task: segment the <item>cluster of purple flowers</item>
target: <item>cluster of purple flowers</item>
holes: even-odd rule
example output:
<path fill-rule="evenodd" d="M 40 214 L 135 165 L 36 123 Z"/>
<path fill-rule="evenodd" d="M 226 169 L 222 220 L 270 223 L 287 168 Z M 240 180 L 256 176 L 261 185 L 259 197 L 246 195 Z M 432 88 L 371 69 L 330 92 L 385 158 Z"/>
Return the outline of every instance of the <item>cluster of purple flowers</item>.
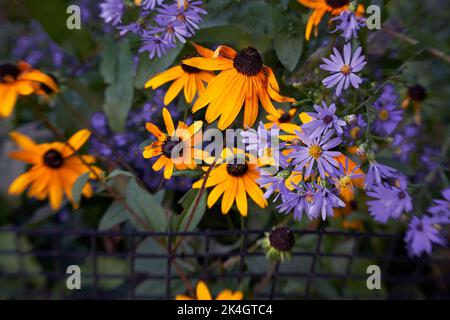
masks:
<path fill-rule="evenodd" d="M 361 28 L 366 26 L 366 18 L 357 16 L 354 12 L 348 10 L 343 10 L 340 15 L 331 20 L 336 22 L 336 28 L 333 32 L 340 31 L 343 38 L 347 41 L 351 40 L 353 38 L 358 38 L 358 32 Z"/>
<path fill-rule="evenodd" d="M 339 165 L 335 158 L 342 154 L 338 151 L 332 150 L 342 143 L 341 136 L 346 123 L 336 115 L 336 108 L 334 104 L 329 105 L 322 101 L 322 106 L 314 105 L 315 112 L 309 113 L 312 118 L 311 122 L 301 125 L 301 131 L 296 132 L 298 143 L 292 143 L 281 147 L 289 151 L 286 161 L 281 164 L 281 170 L 275 174 L 268 174 L 263 168 L 258 183 L 266 189 L 265 195 L 266 199 L 277 192 L 274 202 L 281 198 L 281 203 L 277 207 L 281 213 L 293 212 L 294 219 L 301 220 L 304 212 L 309 219 L 320 218 L 325 221 L 327 217 L 333 216 L 333 208 L 344 207 L 345 203 L 339 198 L 337 189 L 334 182 L 340 174 Z M 300 182 L 296 182 L 296 178 L 300 178 Z"/>
<path fill-rule="evenodd" d="M 425 215 L 421 217 L 413 217 L 410 223 L 404 239 L 407 244 L 408 251 L 411 256 L 420 256 L 424 253 L 431 254 L 433 244 L 446 245 L 446 241 L 442 233 L 442 229 L 441 225 L 448 224 L 450 223 L 450 187 L 442 191 L 442 195 L 444 199 L 435 199 L 432 206 L 428 210 L 429 215 Z"/>
<path fill-rule="evenodd" d="M 367 127 L 367 123 L 362 115 L 358 114 L 359 115 L 352 115 L 345 117 L 347 125 L 343 129 L 343 139 L 345 144 L 350 146 L 355 144 L 359 140 L 363 138 L 365 132 Z"/>
<path fill-rule="evenodd" d="M 155 191 L 162 186 L 167 189 L 184 191 L 190 188 L 193 179 L 182 177 L 175 177 L 169 180 L 164 180 L 162 172 L 156 172 L 150 168 L 156 159 L 144 159 L 142 156 L 142 151 L 140 147 L 141 142 L 149 138 L 149 134 L 145 129 L 145 122 L 155 121 L 155 118 L 160 116 L 163 105 L 164 90 L 157 90 L 152 100 L 144 105 L 141 109 L 133 110 L 128 115 L 126 126 L 126 130 L 122 133 L 118 133 L 112 132 L 108 125 L 106 116 L 102 113 L 98 112 L 93 115 L 91 119 L 91 126 L 103 137 L 100 139 L 94 135 L 90 138 L 90 152 L 95 155 L 101 158 L 113 161 L 117 164 L 123 166 L 123 162 L 127 163 L 151 191 Z M 177 117 L 179 115 L 173 106 L 168 106 L 173 117 Z"/>
<path fill-rule="evenodd" d="M 119 30 L 121 35 L 132 33 L 138 35 L 142 41 L 142 45 L 139 52 L 149 52 L 149 57 L 152 58 L 156 56 L 161 57 L 167 50 L 175 47 L 177 40 L 184 44 L 187 38 L 192 37 L 202 21 L 201 15 L 208 13 L 201 6 L 203 1 L 175 0 L 170 4 L 166 4 L 164 0 L 144 0 L 140 1 L 140 9 L 139 16 L 136 20 L 126 24 L 122 21 L 125 12 L 128 8 L 124 0 L 105 0 L 100 4 L 101 12 L 100 16 L 105 22 L 114 26 Z"/>
<path fill-rule="evenodd" d="M 395 148 L 395 157 L 400 161 L 404 163 L 410 162 L 409 161 L 412 153 L 417 150 L 417 144 L 419 136 L 421 132 L 421 128 L 415 124 L 410 124 L 412 125 L 405 126 L 402 131 L 398 132 L 394 135 L 394 138 L 392 143 L 392 147 Z"/>

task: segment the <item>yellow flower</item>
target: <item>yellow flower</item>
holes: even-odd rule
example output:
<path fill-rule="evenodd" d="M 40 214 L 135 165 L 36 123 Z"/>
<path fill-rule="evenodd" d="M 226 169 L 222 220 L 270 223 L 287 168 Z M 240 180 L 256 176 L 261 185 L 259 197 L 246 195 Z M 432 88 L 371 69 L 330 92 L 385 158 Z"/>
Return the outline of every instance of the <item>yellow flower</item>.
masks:
<path fill-rule="evenodd" d="M 213 57 L 195 57 L 183 61 L 184 64 L 204 70 L 217 71 L 221 71 L 215 78 L 210 81 L 205 92 L 199 98 L 194 105 L 192 109 L 194 113 L 208 105 L 205 118 L 208 123 L 212 123 L 219 117 L 218 128 L 222 130 L 230 126 L 236 118 L 244 105 L 244 128 L 252 127 L 258 115 L 258 100 L 260 101 L 264 109 L 278 119 L 279 114 L 273 105 L 271 99 L 280 102 L 295 102 L 294 99 L 279 95 L 279 87 L 271 68 L 263 65 L 261 57 L 257 50 L 253 47 L 249 47 L 237 53 L 233 48 L 221 45 L 215 51 Z"/>
<path fill-rule="evenodd" d="M 173 100 L 180 92 L 184 87 L 184 94 L 186 101 L 190 104 L 193 100 L 197 92 L 201 95 L 206 91 L 204 83 L 209 83 L 215 76 L 212 72 L 206 71 L 182 63 L 179 65 L 171 68 L 153 77 L 145 84 L 145 88 L 150 88 L 155 89 L 168 82 L 174 81 L 167 91 L 164 97 L 164 104 L 166 105 L 170 104 Z M 200 55 L 204 57 L 213 57 L 213 51 L 198 45 L 193 44 Z"/>
<path fill-rule="evenodd" d="M 176 130 L 172 118 L 167 108 L 163 108 L 162 113 L 166 129 L 167 135 L 162 132 L 157 126 L 152 123 L 146 123 L 146 129 L 158 139 L 144 148 L 143 155 L 144 158 L 150 158 L 161 155 L 158 159 L 152 166 L 153 170 L 158 171 L 164 167 L 164 179 L 170 179 L 172 175 L 174 167 L 178 170 L 194 169 L 196 165 L 195 159 L 203 159 L 203 151 L 194 147 L 201 143 L 201 135 L 202 121 L 196 121 L 190 126 L 179 120 Z M 173 154 L 175 151 L 175 157 Z"/>
<path fill-rule="evenodd" d="M 19 95 L 29 95 L 33 93 L 41 94 L 45 94 L 48 92 L 56 92 L 59 90 L 55 81 L 49 76 L 33 68 L 28 64 L 20 61 L 17 65 L 9 64 L 0 64 L 0 117 L 7 117 L 11 115 Z"/>
<path fill-rule="evenodd" d="M 312 14 L 310 15 L 305 32 L 305 38 L 309 42 L 312 29 L 314 26 L 315 36 L 317 36 L 318 32 L 318 26 L 326 12 L 330 12 L 331 16 L 335 16 L 339 15 L 343 10 L 349 10 L 350 0 L 296 0 L 301 4 L 305 6 L 314 10 Z M 357 15 L 362 15 L 364 12 L 364 6 L 359 5 L 356 12 Z"/>
<path fill-rule="evenodd" d="M 175 300 L 213 300 L 212 296 L 207 286 L 204 281 L 198 281 L 196 288 L 196 297 L 192 297 L 184 295 L 177 295 Z M 215 300 L 243 300 L 243 292 L 239 291 L 232 292 L 231 290 L 225 289 L 218 294 Z"/>
<path fill-rule="evenodd" d="M 9 153 L 11 158 L 28 163 L 32 166 L 27 172 L 21 175 L 12 182 L 8 191 L 10 195 L 20 195 L 29 185 L 28 196 L 42 200 L 49 198 L 51 206 L 53 210 L 58 210 L 61 206 L 64 193 L 74 206 L 76 206 L 73 200 L 72 193 L 72 188 L 77 179 L 82 175 L 86 173 L 91 172 L 90 178 L 95 178 L 95 176 L 80 158 L 81 156 L 86 164 L 92 164 L 96 161 L 94 157 L 89 155 L 78 156 L 74 154 L 74 150 L 80 149 L 90 137 L 90 132 L 85 129 L 77 132 L 67 142 L 71 147 L 64 143 L 57 142 L 38 144 L 28 137 L 18 132 L 11 132 L 10 136 L 13 140 L 22 150 Z M 87 183 L 82 191 L 83 196 L 90 197 L 93 193 L 91 185 Z M 90 166 L 98 175 L 102 174 L 102 170 L 94 166 Z"/>
<path fill-rule="evenodd" d="M 256 182 L 260 175 L 257 169 L 256 160 L 251 158 L 241 150 L 235 149 L 232 151 L 229 149 L 224 149 L 216 166 L 210 173 L 206 181 L 205 188 L 214 187 L 210 193 L 207 200 L 207 204 L 210 209 L 223 194 L 221 206 L 221 210 L 223 214 L 227 214 L 231 208 L 234 202 L 236 202 L 237 208 L 242 216 L 247 216 L 248 207 L 247 200 L 247 195 L 251 197 L 256 204 L 262 208 L 267 207 L 267 201 L 264 197 L 261 189 Z M 204 179 L 202 178 L 193 184 L 193 188 L 201 188 Z M 208 169 L 204 168 L 205 172 Z"/>
<path fill-rule="evenodd" d="M 265 124 L 266 129 L 269 129 L 275 125 L 279 126 L 284 123 L 289 123 L 292 121 L 297 110 L 296 108 L 292 108 L 287 112 L 282 109 L 277 109 L 279 116 L 280 117 L 276 117 L 270 114 L 266 116 L 266 119 L 270 121 L 269 122 Z"/>

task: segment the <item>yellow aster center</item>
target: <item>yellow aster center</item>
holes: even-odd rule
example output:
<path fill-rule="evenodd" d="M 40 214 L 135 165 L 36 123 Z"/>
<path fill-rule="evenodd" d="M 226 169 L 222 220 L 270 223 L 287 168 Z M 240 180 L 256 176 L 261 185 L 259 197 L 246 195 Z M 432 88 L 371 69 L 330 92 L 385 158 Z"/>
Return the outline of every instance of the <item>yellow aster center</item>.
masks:
<path fill-rule="evenodd" d="M 343 73 L 344 75 L 348 75 L 350 74 L 352 70 L 350 66 L 351 65 L 345 64 L 346 65 L 342 66 L 341 71 L 340 69 L 341 73 Z"/>
<path fill-rule="evenodd" d="M 318 159 L 321 155 L 323 150 L 322 149 L 319 145 L 312 145 L 309 149 L 309 155 L 313 157 L 314 159 Z"/>
<path fill-rule="evenodd" d="M 389 119 L 389 117 L 390 115 L 388 110 L 384 109 L 382 109 L 378 114 L 378 118 L 383 121 L 387 121 L 385 120 Z"/>
<path fill-rule="evenodd" d="M 350 130 L 350 134 L 351 138 L 355 140 L 356 139 L 357 139 L 361 130 L 360 127 L 355 127 Z"/>
<path fill-rule="evenodd" d="M 349 176 L 345 176 L 343 177 L 339 180 L 339 184 L 341 188 L 344 188 L 349 187 L 347 186 L 351 184 L 351 179 Z"/>
<path fill-rule="evenodd" d="M 309 204 L 313 203 L 314 199 L 314 195 L 310 192 L 309 192 L 305 195 L 305 199 Z"/>

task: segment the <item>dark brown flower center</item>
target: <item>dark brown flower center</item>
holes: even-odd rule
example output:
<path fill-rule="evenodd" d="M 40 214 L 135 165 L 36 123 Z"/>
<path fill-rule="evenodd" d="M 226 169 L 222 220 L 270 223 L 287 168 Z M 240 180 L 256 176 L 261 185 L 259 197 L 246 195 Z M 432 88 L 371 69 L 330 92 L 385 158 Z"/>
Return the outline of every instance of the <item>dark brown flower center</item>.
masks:
<path fill-rule="evenodd" d="M 328 115 L 324 117 L 323 120 L 325 123 L 326 124 L 328 124 L 332 122 L 333 120 L 333 116 L 329 115 Z"/>
<path fill-rule="evenodd" d="M 44 155 L 44 161 L 45 165 L 51 168 L 55 169 L 60 168 L 63 164 L 64 160 L 60 152 L 53 149 L 49 149 Z"/>
<path fill-rule="evenodd" d="M 326 0 L 326 3 L 330 6 L 334 8 L 340 8 L 344 6 L 349 4 L 349 0 Z"/>
<path fill-rule="evenodd" d="M 295 242 L 295 238 L 291 230 L 285 227 L 280 227 L 275 229 L 270 233 L 269 238 L 271 246 L 278 250 L 283 251 L 288 251 L 294 246 Z"/>
<path fill-rule="evenodd" d="M 171 159 L 173 151 L 176 147 L 181 149 L 177 152 L 180 157 L 183 155 L 183 148 L 181 148 L 181 139 L 177 137 L 169 137 L 163 142 L 162 147 L 162 151 L 163 155 Z"/>
<path fill-rule="evenodd" d="M 239 72 L 247 76 L 254 76 L 260 72 L 263 66 L 262 59 L 258 51 L 254 48 L 249 46 L 249 47 L 239 52 L 235 57 L 233 63 L 235 69 Z"/>
<path fill-rule="evenodd" d="M 238 177 L 244 175 L 248 170 L 248 165 L 245 163 L 241 164 L 237 164 L 233 163 L 231 164 L 227 164 L 227 165 L 226 169 L 229 174 L 235 177 Z"/>
<path fill-rule="evenodd" d="M 16 66 L 15 65 L 6 63 L 7 64 L 1 64 L 0 67 L 0 81 L 1 83 L 3 79 L 8 76 L 16 80 L 20 73 L 20 69 Z"/>
<path fill-rule="evenodd" d="M 408 88 L 408 95 L 412 100 L 417 101 L 419 102 L 424 100 L 426 97 L 426 92 L 425 88 L 418 84 L 415 85 Z"/>
<path fill-rule="evenodd" d="M 285 113 L 283 114 L 282 114 L 278 120 L 281 123 L 286 123 L 290 122 L 292 118 L 290 114 L 289 113 Z"/>

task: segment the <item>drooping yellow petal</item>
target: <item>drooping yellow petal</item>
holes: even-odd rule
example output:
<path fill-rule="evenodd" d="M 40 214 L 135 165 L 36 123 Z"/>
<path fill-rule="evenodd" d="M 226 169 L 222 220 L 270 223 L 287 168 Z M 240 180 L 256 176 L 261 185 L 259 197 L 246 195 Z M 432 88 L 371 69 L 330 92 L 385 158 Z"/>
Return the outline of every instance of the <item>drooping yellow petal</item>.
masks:
<path fill-rule="evenodd" d="M 267 201 L 268 200 L 264 199 L 264 195 L 262 191 L 253 179 L 246 175 L 243 176 L 243 177 L 247 193 L 252 199 L 256 204 L 262 208 L 265 208 L 267 205 Z"/>
<path fill-rule="evenodd" d="M 0 85 L 0 117 L 9 117 L 11 114 L 13 110 L 16 103 L 17 97 L 17 93 L 11 86 L 7 85 Z"/>
<path fill-rule="evenodd" d="M 207 286 L 203 281 L 199 281 L 196 288 L 196 292 L 197 300 L 212 300 L 212 297 L 210 292 Z"/>
<path fill-rule="evenodd" d="M 158 171 L 162 169 L 162 168 L 166 163 L 169 160 L 164 156 L 160 156 L 157 161 L 153 164 L 152 168 L 154 171 Z"/>
<path fill-rule="evenodd" d="M 166 106 L 171 103 L 180 92 L 185 85 L 189 75 L 188 74 L 184 74 L 174 81 L 167 91 L 164 97 L 164 105 L 166 105 Z"/>
<path fill-rule="evenodd" d="M 236 204 L 239 211 L 242 216 L 247 216 L 247 208 L 248 208 L 247 204 L 246 191 L 243 179 L 238 178 L 237 180 L 238 184 L 236 198 Z"/>
<path fill-rule="evenodd" d="M 227 182 L 224 182 L 217 185 L 217 186 L 212 189 L 208 197 L 207 202 L 208 207 L 211 208 L 223 194 L 228 184 Z"/>
<path fill-rule="evenodd" d="M 30 172 L 26 172 L 17 177 L 11 184 L 9 187 L 8 192 L 11 195 L 19 195 L 24 192 L 24 191 L 28 186 L 35 178 L 35 176 Z"/>
<path fill-rule="evenodd" d="M 228 186 L 225 190 L 224 195 L 222 199 L 222 203 L 221 210 L 223 214 L 227 214 L 231 208 L 235 198 L 237 191 L 237 182 L 235 178 L 234 177 L 230 177 Z"/>
<path fill-rule="evenodd" d="M 25 150 L 37 150 L 37 146 L 35 142 L 32 139 L 25 135 L 21 133 L 16 131 L 13 131 L 9 133 L 10 138 L 14 141 L 14 143 L 20 147 Z"/>
<path fill-rule="evenodd" d="M 234 59 L 234 58 L 237 54 L 237 52 L 232 48 L 228 46 L 224 45 L 219 45 L 214 52 L 213 57 L 214 58 L 216 58 L 220 56 L 230 59 Z"/>
<path fill-rule="evenodd" d="M 57 210 L 61 207 L 63 194 L 62 193 L 63 191 L 59 175 L 58 175 L 57 171 L 53 172 L 50 178 L 49 189 L 50 205 L 52 209 L 56 211 Z"/>
<path fill-rule="evenodd" d="M 194 43 L 192 43 L 196 50 L 201 56 L 211 58 L 213 57 L 214 51 L 204 47 L 198 44 Z"/>
<path fill-rule="evenodd" d="M 187 77 L 187 79 L 184 88 L 184 95 L 187 103 L 191 103 L 195 97 L 197 85 L 196 87 L 196 75 L 194 74 L 189 74 Z"/>
<path fill-rule="evenodd" d="M 166 83 L 176 79 L 180 77 L 184 74 L 182 67 L 178 65 L 158 74 L 152 78 L 147 81 L 145 85 L 145 88 L 150 88 L 155 89 Z"/>
<path fill-rule="evenodd" d="M 168 160 L 167 159 L 164 169 L 164 178 L 166 179 L 170 179 L 173 173 L 174 165 L 172 161 Z"/>
<path fill-rule="evenodd" d="M 26 151 L 14 151 L 9 153 L 9 156 L 13 159 L 25 162 L 31 164 L 36 164 L 40 162 L 42 157 L 38 154 L 36 152 Z"/>
<path fill-rule="evenodd" d="M 58 92 L 59 90 L 58 86 L 53 78 L 49 76 L 38 70 L 32 69 L 31 70 L 23 72 L 19 77 L 20 80 L 29 80 L 38 82 L 44 84 L 48 87 L 54 92 Z"/>

